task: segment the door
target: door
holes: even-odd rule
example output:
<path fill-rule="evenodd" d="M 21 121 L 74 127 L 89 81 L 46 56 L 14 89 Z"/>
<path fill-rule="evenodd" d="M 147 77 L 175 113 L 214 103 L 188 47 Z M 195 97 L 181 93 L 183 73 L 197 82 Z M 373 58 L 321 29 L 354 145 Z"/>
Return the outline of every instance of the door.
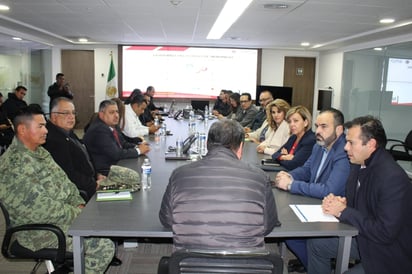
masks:
<path fill-rule="evenodd" d="M 94 112 L 94 89 L 95 91 L 94 82 L 94 52 L 85 50 L 62 50 L 62 71 L 65 75 L 66 82 L 69 83 L 74 96 L 74 103 L 77 114 L 76 119 L 76 129 L 83 129 L 85 125 L 89 122 L 90 118 Z"/>
<path fill-rule="evenodd" d="M 283 85 L 289 87 L 293 87 L 292 102 L 292 106 L 301 105 L 305 106 L 312 114 L 313 108 L 314 91 L 315 73 L 316 58 L 298 57 L 285 57 L 284 70 L 284 81 Z"/>

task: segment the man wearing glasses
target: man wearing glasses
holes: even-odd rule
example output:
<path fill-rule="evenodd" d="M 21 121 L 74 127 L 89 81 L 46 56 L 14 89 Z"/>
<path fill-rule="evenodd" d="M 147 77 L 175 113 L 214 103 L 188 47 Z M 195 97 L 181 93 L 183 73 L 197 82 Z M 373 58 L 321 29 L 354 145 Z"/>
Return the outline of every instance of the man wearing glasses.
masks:
<path fill-rule="evenodd" d="M 48 131 L 46 142 L 43 146 L 48 150 L 56 162 L 65 172 L 71 181 L 76 185 L 78 189 L 86 191 L 90 199 L 95 193 L 98 182 L 105 177 L 96 173 L 86 148 L 78 136 L 74 133 L 73 129 L 76 121 L 76 113 L 74 105 L 71 99 L 64 97 L 56 97 L 51 103 L 51 107 L 50 120 L 48 121 L 46 126 Z"/>
<path fill-rule="evenodd" d="M 257 110 L 256 106 L 252 103 L 252 99 L 250 93 L 242 93 L 240 99 L 240 103 L 242 110 L 241 114 L 235 119 L 244 127 L 251 127 L 258 111 Z"/>
<path fill-rule="evenodd" d="M 248 133 L 254 131 L 255 131 L 261 127 L 263 123 L 266 119 L 266 107 L 269 103 L 273 101 L 273 97 L 270 91 L 266 90 L 260 93 L 259 98 L 260 107 L 250 128 L 249 127 L 245 127 L 245 132 Z"/>

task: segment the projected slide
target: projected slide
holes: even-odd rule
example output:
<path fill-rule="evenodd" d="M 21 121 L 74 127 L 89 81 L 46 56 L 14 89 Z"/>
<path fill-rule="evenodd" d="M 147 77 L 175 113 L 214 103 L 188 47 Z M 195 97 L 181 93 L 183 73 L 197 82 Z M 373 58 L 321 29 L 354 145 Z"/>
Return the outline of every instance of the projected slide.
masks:
<path fill-rule="evenodd" d="M 393 92 L 391 104 L 394 105 L 408 105 L 412 106 L 412 59 L 389 58 L 388 65 L 388 70 L 386 87 L 386 91 L 391 91 Z"/>
<path fill-rule="evenodd" d="M 249 92 L 253 96 L 255 95 L 257 80 L 257 50 L 253 49 L 202 48 L 198 47 L 149 46 L 122 46 L 123 61 L 122 69 L 123 73 L 122 85 L 123 89 L 123 96 L 128 96 L 133 89 L 138 88 L 144 91 L 148 85 L 155 86 L 156 92 L 156 97 L 171 98 L 216 98 L 222 89 L 228 89 L 234 92 Z"/>

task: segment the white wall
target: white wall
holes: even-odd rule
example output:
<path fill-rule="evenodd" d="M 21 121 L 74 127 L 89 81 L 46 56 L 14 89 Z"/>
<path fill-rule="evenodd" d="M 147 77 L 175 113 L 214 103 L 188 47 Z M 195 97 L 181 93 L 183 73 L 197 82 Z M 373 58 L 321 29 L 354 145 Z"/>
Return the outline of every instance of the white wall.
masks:
<path fill-rule="evenodd" d="M 341 107 L 341 89 L 342 79 L 343 57 L 343 52 L 335 52 L 331 53 L 321 53 L 318 60 L 319 64 L 318 69 L 318 78 L 317 85 L 318 87 L 315 91 L 315 97 L 316 105 L 317 107 L 318 89 L 325 89 L 331 87 L 333 88 L 332 97 L 332 107 L 340 109 Z"/>
<path fill-rule="evenodd" d="M 94 49 L 95 73 L 95 111 L 97 111 L 99 106 L 100 102 L 106 99 L 106 87 L 108 74 L 111 60 L 110 56 L 111 52 L 113 55 L 113 60 L 116 72 L 116 76 L 118 76 L 118 50 L 116 46 L 108 48 L 100 48 Z"/>

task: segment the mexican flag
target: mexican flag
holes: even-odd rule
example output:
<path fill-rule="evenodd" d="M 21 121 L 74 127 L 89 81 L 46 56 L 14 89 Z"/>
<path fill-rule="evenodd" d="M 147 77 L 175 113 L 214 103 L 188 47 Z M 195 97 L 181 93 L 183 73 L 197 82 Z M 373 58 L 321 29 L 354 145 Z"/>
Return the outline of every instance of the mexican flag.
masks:
<path fill-rule="evenodd" d="M 117 81 L 115 69 L 113 61 L 113 57 L 111 53 L 111 62 L 110 64 L 108 76 L 106 88 L 106 98 L 113 98 L 118 96 L 117 85 Z"/>

